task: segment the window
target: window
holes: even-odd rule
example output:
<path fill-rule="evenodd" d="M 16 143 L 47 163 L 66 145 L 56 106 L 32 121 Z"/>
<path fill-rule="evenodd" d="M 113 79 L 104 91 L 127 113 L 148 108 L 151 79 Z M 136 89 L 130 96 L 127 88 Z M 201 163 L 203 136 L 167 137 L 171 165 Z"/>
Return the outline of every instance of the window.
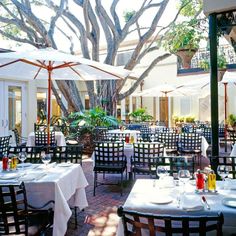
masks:
<path fill-rule="evenodd" d="M 128 61 L 131 57 L 133 53 L 133 50 L 129 50 L 131 51 L 119 52 L 118 51 L 116 62 L 116 66 L 124 66 Z"/>
<path fill-rule="evenodd" d="M 42 122 L 46 123 L 47 115 L 47 91 L 43 89 L 38 89 L 37 94 L 37 123 Z M 56 98 L 52 93 L 51 106 L 51 116 L 54 116 L 59 117 L 62 115 L 60 107 L 57 102 L 56 99 Z M 59 95 L 60 97 L 60 94 Z"/>
<path fill-rule="evenodd" d="M 180 112 L 181 116 L 185 116 L 190 114 L 191 113 L 190 106 L 190 99 L 188 98 L 181 98 L 180 103 Z"/>

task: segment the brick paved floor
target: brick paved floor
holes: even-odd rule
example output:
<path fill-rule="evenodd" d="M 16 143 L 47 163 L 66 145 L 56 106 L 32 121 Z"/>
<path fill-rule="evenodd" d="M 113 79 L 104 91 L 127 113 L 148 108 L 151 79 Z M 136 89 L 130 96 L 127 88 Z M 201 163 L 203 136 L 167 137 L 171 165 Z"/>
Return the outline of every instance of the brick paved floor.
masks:
<path fill-rule="evenodd" d="M 119 219 L 116 213 L 117 207 L 124 203 L 132 187 L 132 182 L 127 181 L 124 189 L 124 193 L 122 197 L 120 195 L 120 188 L 117 186 L 109 186 L 105 185 L 101 186 L 96 189 L 96 197 L 93 196 L 93 178 L 92 163 L 91 159 L 85 156 L 83 159 L 83 169 L 87 179 L 90 185 L 86 188 L 86 192 L 89 206 L 83 211 L 78 213 L 78 228 L 75 230 L 74 217 L 72 216 L 68 224 L 68 230 L 65 236 L 111 236 L 115 235 L 116 230 Z M 209 165 L 209 162 L 207 158 L 202 158 L 202 167 Z M 113 175 L 106 179 L 114 181 L 118 180 L 120 176 L 113 176 Z M 221 153 L 224 154 L 223 150 L 221 147 Z M 99 176 L 102 177 L 102 175 Z"/>

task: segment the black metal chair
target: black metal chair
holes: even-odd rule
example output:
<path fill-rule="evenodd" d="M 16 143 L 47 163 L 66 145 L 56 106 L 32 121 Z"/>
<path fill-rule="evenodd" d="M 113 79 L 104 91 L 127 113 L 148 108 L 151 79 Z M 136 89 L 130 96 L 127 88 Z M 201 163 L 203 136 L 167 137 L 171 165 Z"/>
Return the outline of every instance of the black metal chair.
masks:
<path fill-rule="evenodd" d="M 10 141 L 11 135 L 10 136 L 6 136 L 0 137 L 0 161 L 5 153 L 6 155 L 8 154 L 8 150 Z"/>
<path fill-rule="evenodd" d="M 150 175 L 150 177 L 157 174 L 156 173 L 156 167 L 158 159 L 158 157 L 163 156 L 164 152 L 164 145 L 163 143 L 155 142 L 149 143 L 143 142 L 145 143 L 135 143 L 134 146 L 134 150 L 133 155 L 131 158 L 131 163 L 132 173 L 135 179 L 136 175 L 137 174 L 146 175 Z"/>
<path fill-rule="evenodd" d="M 186 156 L 184 155 L 188 155 L 192 156 L 193 154 L 198 160 L 198 162 L 200 165 L 201 168 L 201 152 L 202 152 L 201 148 L 202 142 L 202 138 L 200 134 L 194 133 L 181 133 L 180 138 L 178 144 L 178 149 L 179 155 Z"/>
<path fill-rule="evenodd" d="M 188 170 L 192 176 L 194 173 L 194 156 L 171 156 L 170 159 L 170 171 L 171 175 L 177 175 L 179 170 L 183 169 Z"/>
<path fill-rule="evenodd" d="M 164 133 L 159 133 L 157 137 L 159 142 L 164 143 L 165 147 L 166 154 L 171 155 L 177 155 L 178 151 L 178 145 L 179 135 L 177 133 L 171 132 L 162 132 Z"/>
<path fill-rule="evenodd" d="M 54 161 L 58 163 L 65 162 L 78 163 L 82 165 L 82 159 L 83 149 L 83 145 L 81 144 L 79 145 L 59 146 L 52 148 L 52 161 Z"/>
<path fill-rule="evenodd" d="M 27 154 L 27 158 L 25 162 L 34 163 L 41 163 L 41 152 L 44 151 L 45 151 L 45 147 L 41 146 L 35 146 L 29 147 L 31 146 L 24 147 L 26 146 L 20 146 L 12 147 L 10 146 L 8 150 L 8 152 L 9 156 L 14 155 L 18 156 L 20 152 L 26 152 Z"/>
<path fill-rule="evenodd" d="M 231 147 L 231 149 L 236 142 L 236 131 L 234 130 L 228 130 L 229 140 Z"/>
<path fill-rule="evenodd" d="M 49 145 L 51 146 L 55 146 L 57 145 L 55 135 L 55 131 L 51 131 L 50 134 L 50 142 L 48 145 L 48 139 L 47 141 L 48 135 L 47 137 L 47 132 L 44 132 L 39 131 L 35 132 L 35 146 L 45 146 Z"/>
<path fill-rule="evenodd" d="M 121 176 L 121 196 L 123 193 L 123 174 L 126 169 L 126 176 L 127 178 L 126 159 L 126 158 L 124 154 L 124 145 L 123 143 L 111 142 L 97 142 L 99 143 L 95 143 L 94 158 L 94 189 L 93 193 L 95 197 L 95 192 L 96 188 L 100 185 L 105 185 L 103 184 L 111 185 L 111 183 L 99 182 L 98 181 L 98 174 L 101 173 L 106 174 L 104 173 L 113 174 L 120 174 Z"/>
<path fill-rule="evenodd" d="M 223 236 L 222 228 L 224 221 L 224 215 L 220 212 L 214 216 L 204 215 L 179 216 L 167 215 L 154 214 L 144 213 L 139 212 L 130 210 L 124 210 L 123 207 L 119 207 L 117 212 L 120 217 L 122 217 L 122 221 L 124 229 L 124 236 L 139 235 L 137 236 L 146 235 L 154 236 L 161 232 L 165 235 L 171 236 L 176 234 L 181 235 L 190 235 L 194 233 L 196 235 L 205 236 L 207 232 L 215 231 L 215 235 L 219 236 Z"/>
<path fill-rule="evenodd" d="M 37 236 L 47 232 L 53 223 L 53 213 L 52 208 L 53 201 L 48 202 L 40 208 L 36 208 L 27 204 L 27 197 L 25 189 L 24 182 L 19 185 L 0 185 L 0 235 L 24 235 L 29 236 L 33 235 Z M 51 207 L 47 210 L 41 210 L 46 207 Z"/>
<path fill-rule="evenodd" d="M 27 140 L 27 138 L 20 135 L 18 130 L 16 128 L 11 131 L 14 133 L 16 145 L 19 146 L 26 146 Z"/>

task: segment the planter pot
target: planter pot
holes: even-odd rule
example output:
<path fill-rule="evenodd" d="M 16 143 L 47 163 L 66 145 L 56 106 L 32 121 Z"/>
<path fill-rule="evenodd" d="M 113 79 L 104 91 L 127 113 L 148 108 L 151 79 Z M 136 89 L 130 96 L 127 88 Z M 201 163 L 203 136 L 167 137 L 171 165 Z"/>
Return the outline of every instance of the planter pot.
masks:
<path fill-rule="evenodd" d="M 226 68 L 222 69 L 223 68 L 218 68 L 218 82 L 220 82 L 223 78 L 224 75 L 226 71 Z"/>
<path fill-rule="evenodd" d="M 182 65 L 184 69 L 189 69 L 191 66 L 191 62 L 192 58 L 197 51 L 197 49 L 181 49 L 177 51 L 176 54 L 178 56 L 181 58 Z"/>

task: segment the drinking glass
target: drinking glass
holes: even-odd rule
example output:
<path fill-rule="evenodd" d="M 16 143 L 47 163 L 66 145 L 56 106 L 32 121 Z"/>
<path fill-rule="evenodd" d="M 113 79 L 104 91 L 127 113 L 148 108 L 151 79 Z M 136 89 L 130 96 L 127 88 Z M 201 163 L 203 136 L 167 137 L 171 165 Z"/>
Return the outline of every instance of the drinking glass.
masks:
<path fill-rule="evenodd" d="M 222 165 L 218 165 L 217 170 L 218 175 L 221 177 L 224 182 L 223 187 L 224 189 L 225 187 L 225 179 L 229 174 L 229 170 L 228 166 Z"/>
<path fill-rule="evenodd" d="M 22 165 L 22 168 L 24 166 L 24 162 L 27 158 L 27 153 L 25 152 L 20 152 L 18 156 L 18 158 L 20 161 Z"/>
<path fill-rule="evenodd" d="M 163 179 L 164 177 L 168 175 L 168 171 L 166 167 L 164 166 L 157 166 L 156 171 L 156 173 L 159 178 L 159 179 Z"/>
<path fill-rule="evenodd" d="M 43 153 L 42 155 L 41 153 L 41 158 L 42 162 L 45 164 L 46 168 L 48 164 L 49 164 L 51 160 L 51 154 L 47 153 Z"/>
<path fill-rule="evenodd" d="M 179 180 L 183 183 L 183 192 L 185 192 L 185 188 L 186 184 L 189 180 L 191 178 L 191 174 L 190 174 L 189 170 L 183 169 L 184 170 L 179 170 L 178 175 Z"/>

